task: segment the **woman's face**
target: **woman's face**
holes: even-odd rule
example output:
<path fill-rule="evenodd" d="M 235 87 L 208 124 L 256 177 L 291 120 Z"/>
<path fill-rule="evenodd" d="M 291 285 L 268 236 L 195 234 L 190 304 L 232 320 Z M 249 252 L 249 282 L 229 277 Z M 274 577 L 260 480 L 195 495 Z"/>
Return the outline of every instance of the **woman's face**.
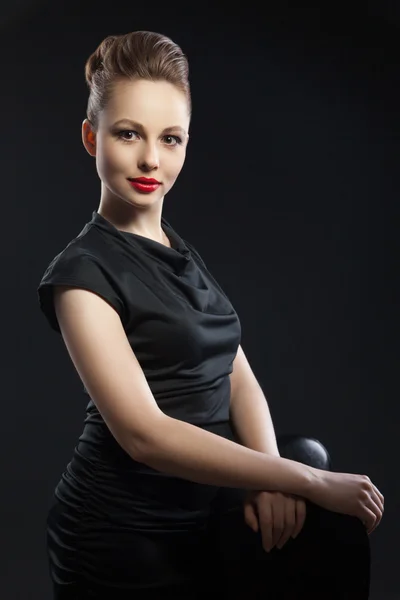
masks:
<path fill-rule="evenodd" d="M 162 81 L 153 82 L 145 80 L 127 81 L 116 82 L 106 108 L 100 113 L 97 133 L 93 133 L 89 122 L 85 120 L 82 127 L 82 134 L 85 147 L 92 156 L 96 156 L 97 171 L 102 183 L 102 200 L 114 196 L 134 205 L 152 204 L 161 199 L 171 189 L 183 166 L 185 158 L 190 118 L 188 110 L 188 103 L 184 93 L 168 82 Z M 129 180 L 144 177 L 156 179 L 161 184 L 153 192 L 142 191 L 132 186 Z"/>

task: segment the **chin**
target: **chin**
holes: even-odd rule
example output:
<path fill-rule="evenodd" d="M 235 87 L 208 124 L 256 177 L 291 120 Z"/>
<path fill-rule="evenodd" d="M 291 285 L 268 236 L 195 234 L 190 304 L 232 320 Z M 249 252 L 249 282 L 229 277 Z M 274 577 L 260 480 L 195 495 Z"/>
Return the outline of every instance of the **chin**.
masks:
<path fill-rule="evenodd" d="M 126 194 L 120 196 L 120 198 L 129 204 L 136 206 L 144 206 L 153 205 L 162 202 L 165 194 L 161 195 L 156 193 L 149 193 L 147 194 L 138 192 L 134 189 L 132 193 L 127 198 Z"/>

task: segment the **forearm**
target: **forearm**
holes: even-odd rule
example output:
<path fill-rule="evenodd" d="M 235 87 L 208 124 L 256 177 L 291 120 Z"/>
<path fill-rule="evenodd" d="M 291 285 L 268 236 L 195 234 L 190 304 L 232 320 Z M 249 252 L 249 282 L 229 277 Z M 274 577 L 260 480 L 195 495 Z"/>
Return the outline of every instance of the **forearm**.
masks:
<path fill-rule="evenodd" d="M 163 414 L 153 423 L 147 438 L 132 454 L 133 458 L 151 467 L 169 474 L 203 484 L 249 489 L 276 490 L 308 497 L 319 478 L 319 470 L 300 463 L 253 450 L 185 422 L 173 419 Z"/>
<path fill-rule="evenodd" d="M 258 382 L 254 378 L 254 383 L 245 386 L 236 390 L 235 395 L 231 395 L 230 415 L 232 427 L 237 437 L 238 442 L 249 448 L 275 456 L 279 456 L 279 452 L 277 444 L 275 432 L 268 403 Z"/>

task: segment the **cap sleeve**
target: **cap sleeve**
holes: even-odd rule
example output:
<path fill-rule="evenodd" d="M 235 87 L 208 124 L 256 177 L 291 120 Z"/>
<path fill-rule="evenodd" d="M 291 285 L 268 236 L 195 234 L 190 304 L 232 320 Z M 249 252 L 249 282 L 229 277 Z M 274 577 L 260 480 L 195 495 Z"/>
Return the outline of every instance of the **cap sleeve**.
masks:
<path fill-rule="evenodd" d="M 122 319 L 123 303 L 110 274 L 97 258 L 86 254 L 75 254 L 71 256 L 62 253 L 53 259 L 46 270 L 37 289 L 39 305 L 52 329 L 57 332 L 61 333 L 54 306 L 53 297 L 54 286 L 59 285 L 71 286 L 88 290 L 95 293 L 106 301 L 115 309 Z"/>

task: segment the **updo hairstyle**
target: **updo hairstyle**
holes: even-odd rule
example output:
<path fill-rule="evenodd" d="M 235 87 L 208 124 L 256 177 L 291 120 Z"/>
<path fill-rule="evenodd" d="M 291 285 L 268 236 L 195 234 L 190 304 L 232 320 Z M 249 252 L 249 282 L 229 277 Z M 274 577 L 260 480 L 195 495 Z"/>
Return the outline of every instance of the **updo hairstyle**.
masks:
<path fill-rule="evenodd" d="M 115 81 L 142 79 L 153 81 L 167 81 L 185 93 L 188 103 L 189 116 L 191 112 L 191 97 L 188 77 L 189 73 L 188 61 L 180 47 L 169 38 L 161 34 L 147 31 L 135 31 L 121 35 L 111 35 L 105 38 L 87 60 L 85 67 L 85 78 L 90 91 L 87 107 L 87 117 L 95 131 L 97 130 L 99 113 L 104 109 L 112 91 Z"/>

